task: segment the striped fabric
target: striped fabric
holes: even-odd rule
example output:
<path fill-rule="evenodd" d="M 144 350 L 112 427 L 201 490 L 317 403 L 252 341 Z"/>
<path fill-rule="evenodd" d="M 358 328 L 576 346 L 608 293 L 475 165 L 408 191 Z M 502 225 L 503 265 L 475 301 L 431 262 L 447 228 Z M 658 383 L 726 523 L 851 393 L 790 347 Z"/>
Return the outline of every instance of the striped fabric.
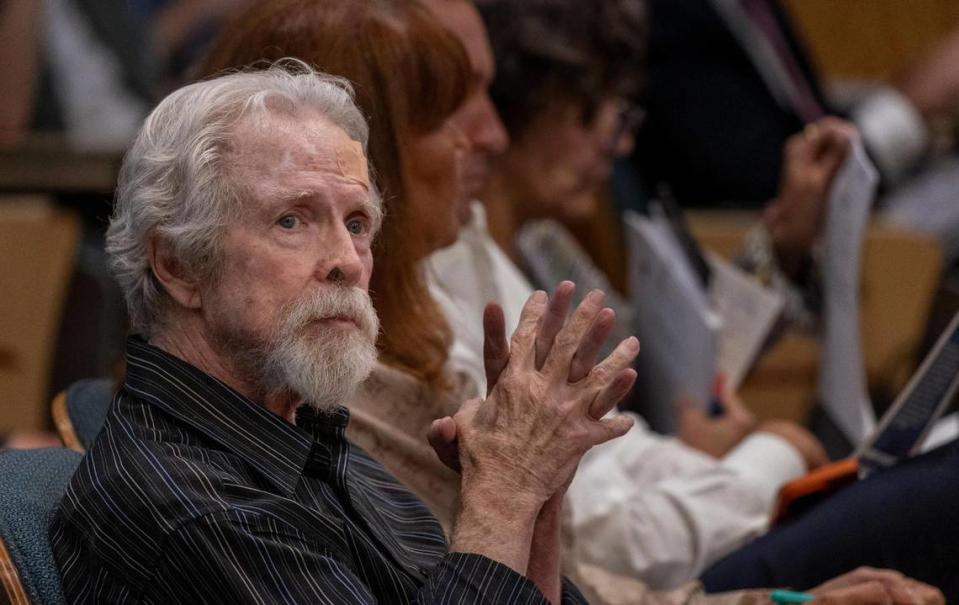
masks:
<path fill-rule="evenodd" d="M 133 337 L 128 344 L 128 380 L 114 400 L 104 428 L 73 477 L 50 529 L 51 541 L 68 602 L 103 603 L 546 603 L 532 582 L 503 565 L 477 554 L 449 553 L 440 527 L 422 503 L 375 461 L 343 438 L 349 415 L 344 407 L 325 415 L 303 407 L 294 426 L 188 364 Z M 583 602 L 575 588 L 566 583 L 563 602 Z"/>

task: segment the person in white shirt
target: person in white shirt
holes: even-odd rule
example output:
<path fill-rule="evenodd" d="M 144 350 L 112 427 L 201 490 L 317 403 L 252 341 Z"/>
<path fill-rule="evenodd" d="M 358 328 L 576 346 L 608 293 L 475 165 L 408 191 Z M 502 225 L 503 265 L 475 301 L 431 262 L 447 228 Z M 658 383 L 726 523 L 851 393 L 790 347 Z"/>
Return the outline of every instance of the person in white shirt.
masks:
<path fill-rule="evenodd" d="M 670 588 L 696 577 L 705 567 L 762 533 L 767 527 L 774 500 L 780 486 L 825 459 L 815 440 L 798 427 L 776 424 L 758 428 L 736 445 L 740 432 L 720 449 L 729 451 L 719 458 L 710 457 L 675 438 L 653 434 L 639 418 L 627 436 L 587 457 L 568 495 L 576 534 L 575 546 L 581 558 L 618 573 L 639 578 L 656 588 Z M 447 366 L 479 395 L 485 394 L 482 311 L 487 302 L 498 302 L 504 309 L 507 331 L 515 324 L 518 311 L 532 288 L 508 256 L 489 236 L 483 204 L 474 200 L 457 244 L 433 254 L 426 263 L 431 292 L 443 310 L 455 336 Z M 495 159 L 505 151 L 502 136 L 492 145 L 475 142 L 466 156 L 462 194 L 469 201 L 489 186 L 489 179 L 478 178 L 494 166 L 493 181 L 501 175 L 503 165 L 522 168 L 522 139 L 501 162 Z M 491 82 L 493 70 L 481 25 L 461 14 L 450 17 L 457 2 L 435 1 L 436 13 L 465 41 L 476 71 Z M 556 147 L 550 150 L 564 175 L 588 174 L 589 194 L 606 179 L 595 180 L 589 161 L 561 163 L 563 151 L 573 146 L 554 131 Z M 500 120 L 487 103 L 477 103 L 461 111 L 460 119 L 470 125 L 488 124 L 477 133 L 501 132 Z M 602 98 L 591 126 L 608 130 L 621 119 L 618 93 L 611 86 L 609 103 Z M 604 158 L 603 150 L 631 144 L 627 141 L 613 140 L 584 126 L 580 142 L 601 141 L 593 158 Z M 613 2 L 605 9 L 625 28 L 629 23 L 631 2 Z M 552 200 L 557 206 L 581 193 L 573 177 L 566 198 Z M 724 421 L 717 421 L 708 430 L 724 431 Z M 543 162 L 541 171 L 529 170 L 526 174 L 547 172 L 551 167 Z M 580 144 L 576 149 L 580 158 L 590 155 Z M 566 47 L 571 54 L 583 49 Z M 563 130 L 553 121 L 554 130 Z M 528 199 L 531 206 L 540 200 Z"/>

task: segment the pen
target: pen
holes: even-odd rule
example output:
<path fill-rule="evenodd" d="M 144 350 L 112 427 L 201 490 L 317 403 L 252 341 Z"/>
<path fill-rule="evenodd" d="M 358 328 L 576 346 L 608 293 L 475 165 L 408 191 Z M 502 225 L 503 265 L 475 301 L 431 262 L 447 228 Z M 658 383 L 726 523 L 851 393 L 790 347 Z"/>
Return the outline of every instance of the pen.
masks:
<path fill-rule="evenodd" d="M 787 591 L 789 590 L 774 590 L 770 595 L 770 597 L 774 603 L 781 604 L 792 604 L 805 603 L 814 599 L 816 597 L 810 593 Z"/>

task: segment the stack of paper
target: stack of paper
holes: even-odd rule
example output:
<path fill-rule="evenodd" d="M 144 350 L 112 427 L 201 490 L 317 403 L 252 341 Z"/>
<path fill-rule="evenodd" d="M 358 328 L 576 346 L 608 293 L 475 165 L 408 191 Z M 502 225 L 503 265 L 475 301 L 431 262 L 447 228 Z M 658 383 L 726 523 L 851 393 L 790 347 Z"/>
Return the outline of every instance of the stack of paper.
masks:
<path fill-rule="evenodd" d="M 641 352 L 638 359 L 641 411 L 653 429 L 666 434 L 676 430 L 675 406 L 680 396 L 704 407 L 709 403 L 715 375 L 721 323 L 719 318 L 711 309 L 704 289 L 697 279 L 681 247 L 666 222 L 651 220 L 629 211 L 625 216 L 627 245 L 630 264 L 630 288 L 635 316 L 634 324 L 641 343 Z"/>
<path fill-rule="evenodd" d="M 712 274 L 709 290 L 709 298 L 715 311 L 722 319 L 717 368 L 724 378 L 725 386 L 733 391 L 739 387 L 762 348 L 781 313 L 784 303 L 782 296 L 761 286 L 754 278 L 735 265 L 713 253 L 706 253 Z"/>

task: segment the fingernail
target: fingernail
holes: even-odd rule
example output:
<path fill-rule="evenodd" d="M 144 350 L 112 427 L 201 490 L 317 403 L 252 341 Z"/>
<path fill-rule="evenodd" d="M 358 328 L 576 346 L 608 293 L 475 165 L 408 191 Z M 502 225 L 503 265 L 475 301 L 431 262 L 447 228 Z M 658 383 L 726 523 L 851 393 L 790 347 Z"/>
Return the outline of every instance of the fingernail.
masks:
<path fill-rule="evenodd" d="M 587 296 L 587 300 L 592 303 L 600 303 L 605 297 L 605 293 L 601 290 L 595 289 L 591 290 Z"/>
<path fill-rule="evenodd" d="M 536 290 L 532 296 L 532 301 L 539 303 L 545 303 L 548 299 L 547 293 L 541 290 Z"/>
<path fill-rule="evenodd" d="M 627 345 L 631 351 L 638 351 L 640 347 L 640 341 L 634 336 L 632 336 L 627 339 Z"/>

